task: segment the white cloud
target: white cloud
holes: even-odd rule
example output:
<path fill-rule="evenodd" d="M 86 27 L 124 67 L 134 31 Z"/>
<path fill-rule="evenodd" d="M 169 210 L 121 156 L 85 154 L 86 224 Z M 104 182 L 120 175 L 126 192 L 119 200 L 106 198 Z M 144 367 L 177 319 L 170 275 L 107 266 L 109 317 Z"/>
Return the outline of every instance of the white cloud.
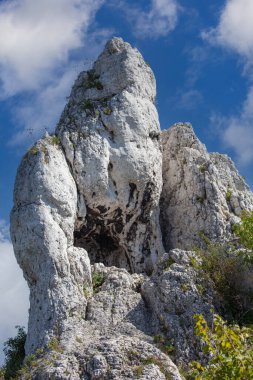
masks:
<path fill-rule="evenodd" d="M 207 39 L 211 42 L 233 50 L 240 54 L 248 57 L 252 60 L 253 48 L 253 0 L 227 0 L 227 1 L 221 13 L 219 23 L 217 27 L 203 33 L 203 37 Z"/>
<path fill-rule="evenodd" d="M 42 85 L 48 82 L 58 68 L 67 63 L 72 50 L 83 46 L 85 34 L 97 10 L 102 4 L 104 0 L 6 0 L 0 3 L 0 76 L 2 83 L 2 90 L 5 96 L 10 96 L 20 91 L 37 89 Z"/>
<path fill-rule="evenodd" d="M 7 98 L 17 94 L 22 95 L 16 101 L 12 109 L 15 129 L 11 144 L 27 142 L 31 143 L 44 132 L 45 128 L 49 131 L 53 130 L 63 108 L 72 85 L 79 72 L 90 66 L 89 60 L 93 61 L 105 42 L 112 34 L 112 30 L 94 27 L 91 32 L 90 27 L 94 20 L 96 12 L 106 0 L 6 0 L 0 3 L 0 99 Z"/>
<path fill-rule="evenodd" d="M 222 140 L 226 147 L 233 149 L 236 154 L 238 163 L 239 165 L 244 166 L 250 164 L 253 160 L 253 87 L 251 87 L 248 93 L 248 95 L 243 105 L 242 111 L 239 115 L 235 116 L 226 117 L 218 115 L 212 118 L 211 122 L 213 126 L 216 126 L 216 130 L 220 135 Z"/>
<path fill-rule="evenodd" d="M 237 156 L 238 163 L 242 165 L 247 165 L 253 162 L 253 87 L 252 83 L 253 51 L 253 0 L 227 0 L 221 12 L 219 21 L 217 27 L 203 32 L 202 37 L 214 45 L 223 47 L 238 54 L 243 63 L 242 73 L 247 76 L 250 83 L 248 93 L 239 113 L 225 117 L 221 116 L 215 117 L 211 124 L 219 125 L 220 129 L 219 133 L 224 144 L 229 148 L 233 149 Z"/>
<path fill-rule="evenodd" d="M 134 34 L 139 38 L 156 38 L 160 37 L 165 36 L 175 28 L 177 23 L 178 15 L 180 8 L 176 0 L 152 0 L 148 11 L 143 11 L 140 7 L 132 6 L 127 2 L 123 1 L 113 1 L 113 5 L 121 8 L 126 15 L 132 26 Z"/>
<path fill-rule="evenodd" d="M 15 325 L 27 326 L 28 314 L 29 301 L 28 303 L 29 293 L 28 288 L 24 279 L 23 278 L 21 269 L 19 268 L 14 255 L 12 245 L 8 238 L 8 227 L 3 220 L 0 220 L 0 263 L 1 261 L 0 270 L 0 311 L 1 309 L 0 318 L 0 365 L 3 363 L 4 355 L 2 351 L 3 346 L 3 342 L 7 340 L 10 336 L 15 336 L 16 334 Z"/>
<path fill-rule="evenodd" d="M 32 143 L 40 137 L 41 133 L 46 131 L 51 132 L 53 131 L 66 102 L 66 97 L 69 93 L 72 85 L 77 75 L 77 71 L 82 71 L 78 64 L 79 70 L 69 68 L 68 71 L 58 78 L 58 77 L 46 87 L 44 88 L 34 96 L 29 98 L 29 100 L 26 99 L 25 104 L 15 108 L 15 115 L 14 120 L 20 129 L 16 132 L 11 141 L 11 145 L 20 144 L 26 142 Z"/>

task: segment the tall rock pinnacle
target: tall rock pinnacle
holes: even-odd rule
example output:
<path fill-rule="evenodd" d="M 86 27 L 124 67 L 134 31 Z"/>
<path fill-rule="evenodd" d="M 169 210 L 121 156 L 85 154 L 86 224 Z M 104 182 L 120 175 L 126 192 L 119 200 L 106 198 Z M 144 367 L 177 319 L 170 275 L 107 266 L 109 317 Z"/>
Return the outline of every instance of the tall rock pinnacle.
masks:
<path fill-rule="evenodd" d="M 64 332 L 70 324 L 69 318 L 81 318 L 85 315 L 86 299 L 83 293 L 83 286 L 91 286 L 89 263 L 102 262 L 107 265 L 114 265 L 125 268 L 132 272 L 152 271 L 157 258 L 162 252 L 159 222 L 158 207 L 162 184 L 162 161 L 159 140 L 160 131 L 158 117 L 154 102 L 156 92 L 154 75 L 138 51 L 117 37 L 108 42 L 103 53 L 99 57 L 92 70 L 80 74 L 73 87 L 70 97 L 56 129 L 57 136 L 47 136 L 40 140 L 25 156 L 18 171 L 15 188 L 14 207 L 12 213 L 12 236 L 16 256 L 30 287 L 31 294 L 30 299 L 31 303 L 28 336 L 26 344 L 27 353 L 47 342 L 57 329 Z"/>

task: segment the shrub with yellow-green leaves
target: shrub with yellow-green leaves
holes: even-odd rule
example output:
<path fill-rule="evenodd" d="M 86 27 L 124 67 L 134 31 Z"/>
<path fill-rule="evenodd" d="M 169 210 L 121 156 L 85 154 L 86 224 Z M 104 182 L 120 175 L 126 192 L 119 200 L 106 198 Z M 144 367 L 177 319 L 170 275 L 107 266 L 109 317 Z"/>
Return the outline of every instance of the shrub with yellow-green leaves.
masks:
<path fill-rule="evenodd" d="M 233 230 L 235 234 L 239 237 L 240 244 L 247 249 L 246 250 L 246 251 L 241 252 L 241 254 L 244 258 L 247 261 L 253 263 L 253 212 L 251 212 L 243 211 L 242 215 L 241 216 L 241 223 L 233 226 Z"/>
<path fill-rule="evenodd" d="M 200 339 L 203 345 L 203 353 L 210 357 L 207 365 L 203 365 L 199 362 L 196 361 L 191 363 L 191 369 L 188 379 L 201 380 L 246 380 L 253 379 L 253 328 L 245 327 L 240 327 L 237 325 L 227 325 L 220 316 L 214 314 L 213 326 L 210 328 L 202 315 L 195 315 L 196 325 L 195 330 L 196 334 Z"/>

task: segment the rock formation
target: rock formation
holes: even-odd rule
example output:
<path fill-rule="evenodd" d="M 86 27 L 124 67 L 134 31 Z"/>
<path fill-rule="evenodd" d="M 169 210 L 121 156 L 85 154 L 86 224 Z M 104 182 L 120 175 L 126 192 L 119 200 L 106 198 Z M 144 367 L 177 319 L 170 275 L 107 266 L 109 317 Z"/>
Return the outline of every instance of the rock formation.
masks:
<path fill-rule="evenodd" d="M 163 189 L 161 197 L 161 223 L 164 241 L 166 249 L 177 248 L 189 249 L 201 245 L 204 235 L 211 240 L 222 241 L 231 235 L 233 224 L 239 223 L 242 210 L 253 211 L 253 195 L 245 181 L 238 173 L 231 159 L 225 155 L 215 153 L 209 154 L 204 146 L 198 139 L 189 123 L 178 123 L 162 133 L 163 159 Z"/>
<path fill-rule="evenodd" d="M 25 155 L 18 170 L 15 187 L 14 202 L 11 218 L 11 232 L 16 257 L 30 288 L 30 309 L 26 353 L 30 354 L 43 347 L 45 351 L 43 358 L 39 358 L 32 379 L 173 379 L 183 379 L 168 355 L 170 345 L 174 344 L 172 356 L 179 363 L 195 358 L 197 347 L 193 340 L 193 313 L 200 312 L 208 317 L 215 297 L 211 288 L 203 294 L 201 281 L 191 263 L 195 253 L 183 250 L 201 243 L 200 233 L 217 240 L 229 237 L 232 224 L 238 221 L 241 209 L 253 209 L 253 195 L 228 158 L 218 154 L 209 154 L 196 137 L 190 124 L 178 124 L 161 134 L 156 109 L 154 103 L 156 92 L 154 75 L 138 51 L 118 38 L 113 38 L 90 70 L 79 75 L 75 83 L 54 135 L 45 135 Z M 166 249 L 177 248 L 165 253 L 162 240 Z"/>

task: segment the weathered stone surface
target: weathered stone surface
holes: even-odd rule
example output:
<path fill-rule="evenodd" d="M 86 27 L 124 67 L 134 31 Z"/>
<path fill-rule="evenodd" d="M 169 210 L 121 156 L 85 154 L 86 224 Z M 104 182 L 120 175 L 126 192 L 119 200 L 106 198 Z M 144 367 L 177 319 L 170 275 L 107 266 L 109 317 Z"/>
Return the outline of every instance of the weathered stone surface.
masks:
<path fill-rule="evenodd" d="M 194 333 L 194 314 L 202 314 L 210 321 L 214 306 L 214 300 L 216 295 L 212 289 L 211 284 L 208 284 L 206 278 L 204 279 L 196 268 L 199 259 L 194 252 L 175 249 L 166 254 L 160 259 L 156 269 L 149 280 L 145 281 L 142 286 L 142 294 L 152 312 L 152 322 L 156 327 L 156 334 L 160 335 L 161 339 L 171 343 L 173 350 L 171 356 L 179 362 L 188 362 L 197 358 L 200 350 L 198 341 Z"/>
<path fill-rule="evenodd" d="M 77 196 L 76 185 L 69 171 L 62 149 L 53 143 L 52 137 L 48 136 L 38 142 L 25 156 L 18 171 L 14 199 L 15 205 L 12 212 L 11 221 L 12 238 L 17 259 L 23 271 L 30 288 L 30 307 L 28 333 L 26 348 L 27 353 L 33 352 L 37 348 L 47 344 L 51 337 L 56 334 L 58 330 L 67 334 L 69 328 L 77 315 L 84 315 L 86 302 L 82 289 L 82 284 L 87 281 L 91 283 L 89 259 L 86 251 L 80 248 L 73 247 L 73 234 L 76 215 Z"/>
<path fill-rule="evenodd" d="M 80 379 L 84 380 L 107 379 L 183 379 L 167 354 L 179 361 L 186 362 L 196 357 L 198 345 L 194 346 L 193 313 L 202 313 L 209 319 L 214 297 L 212 287 L 202 281 L 192 263 L 197 259 L 192 252 L 176 249 L 164 254 L 159 221 L 159 200 L 161 209 L 161 222 L 166 248 L 175 247 L 188 248 L 201 243 L 201 235 L 217 240 L 230 237 L 232 223 L 239 221 L 238 217 L 243 209 L 253 209 L 253 196 L 229 158 L 218 154 L 209 154 L 196 137 L 189 124 L 178 124 L 162 133 L 163 157 L 163 192 L 162 187 L 162 154 L 158 116 L 154 103 L 156 89 L 153 73 L 138 51 L 120 39 L 114 38 L 108 43 L 91 70 L 80 74 L 75 83 L 66 106 L 56 129 L 56 136 L 46 135 L 29 150 L 18 169 L 11 220 L 11 231 L 15 254 L 30 288 L 30 310 L 26 354 L 34 353 L 37 348 L 44 347 L 44 353 L 39 355 L 31 372 L 32 379 Z M 170 352 L 170 343 L 175 349 Z"/>
<path fill-rule="evenodd" d="M 95 287 L 95 294 L 88 296 L 86 317 L 72 330 L 72 339 L 76 343 L 70 348 L 62 340 L 53 350 L 47 351 L 43 356 L 38 358 L 32 372 L 32 378 L 38 380 L 57 379 L 81 379 L 86 380 L 105 379 L 126 380 L 124 379 L 163 380 L 169 378 L 176 380 L 182 380 L 177 368 L 168 356 L 161 351 L 154 343 L 152 334 L 154 327 L 151 320 L 149 311 L 140 293 L 141 284 L 145 281 L 146 276 L 135 274 L 131 275 L 124 269 L 113 267 L 105 267 L 102 263 L 92 266 L 93 278 L 101 278 L 100 286 Z"/>
<path fill-rule="evenodd" d="M 209 154 L 204 146 L 197 138 L 190 123 L 178 123 L 162 133 L 163 157 L 163 189 L 161 197 L 161 226 L 165 245 L 167 250 L 174 247 L 190 249 L 203 242 L 203 234 L 212 240 L 222 240 L 230 236 L 232 225 L 239 222 L 242 210 L 253 210 L 253 195 L 243 178 L 239 175 L 232 162 L 227 156 L 216 153 Z"/>
<path fill-rule="evenodd" d="M 57 128 L 57 133 L 61 139 L 63 147 L 78 189 L 78 209 L 75 236 L 75 244 L 88 250 L 92 262 L 102 262 L 127 268 L 133 272 L 146 270 L 151 271 L 158 255 L 163 251 L 161 242 L 157 208 L 162 186 L 162 164 L 159 140 L 160 129 L 157 112 L 154 103 L 156 88 L 153 73 L 138 51 L 120 39 L 115 38 L 107 43 L 105 49 L 89 72 L 82 72 L 75 83 L 69 100 Z"/>

